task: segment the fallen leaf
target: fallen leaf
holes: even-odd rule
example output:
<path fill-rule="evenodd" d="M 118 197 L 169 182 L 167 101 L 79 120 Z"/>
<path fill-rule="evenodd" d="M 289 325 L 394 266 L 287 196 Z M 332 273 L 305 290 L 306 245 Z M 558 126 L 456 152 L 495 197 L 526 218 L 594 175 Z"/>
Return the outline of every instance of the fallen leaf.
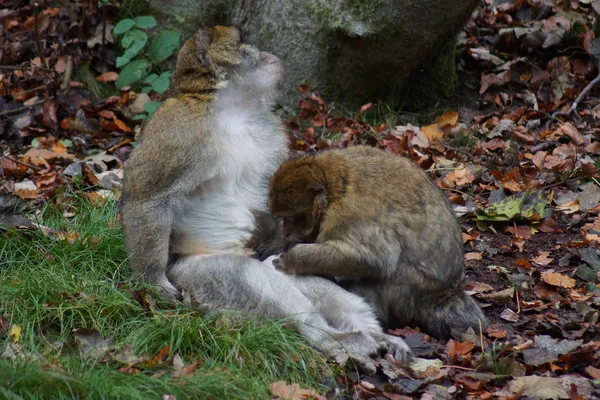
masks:
<path fill-rule="evenodd" d="M 458 112 L 449 110 L 449 111 L 444 112 L 440 117 L 436 118 L 436 122 L 439 127 L 443 128 L 447 126 L 453 126 L 457 123 L 459 118 L 459 114 Z"/>
<path fill-rule="evenodd" d="M 535 366 L 539 366 L 548 362 L 552 362 L 558 359 L 559 356 L 569 353 L 579 347 L 584 342 L 581 340 L 574 341 L 566 340 L 558 340 L 546 335 L 535 336 L 534 344 L 531 348 L 522 350 L 524 361 L 527 365 Z"/>
<path fill-rule="evenodd" d="M 566 288 L 571 288 L 575 286 L 575 280 L 565 275 L 550 271 L 546 271 L 541 276 L 541 280 L 546 283 L 550 285 L 555 286 Z"/>
<path fill-rule="evenodd" d="M 525 376 L 523 377 L 519 377 L 510 382 L 507 387 L 512 393 L 518 393 L 522 396 L 528 396 L 540 399 L 550 399 L 557 400 L 570 398 L 561 385 L 561 381 L 557 378 L 534 376 Z"/>
<path fill-rule="evenodd" d="M 500 318 L 504 319 L 504 320 L 512 322 L 516 322 L 519 321 L 519 317 L 518 314 L 511 310 L 507 308 L 505 309 L 504 309 L 500 316 Z"/>
<path fill-rule="evenodd" d="M 306 400 L 310 399 L 321 400 L 326 400 L 326 398 L 320 395 L 313 389 L 301 389 L 299 384 L 293 384 L 289 385 L 284 381 L 278 381 L 269 385 L 270 390 L 272 395 L 277 399 L 282 400 Z"/>
<path fill-rule="evenodd" d="M 95 78 L 97 81 L 104 82 L 115 82 L 117 79 L 119 75 L 117 72 L 110 71 L 104 73 L 100 75 Z"/>
<path fill-rule="evenodd" d="M 600 369 L 596 368 L 592 366 L 588 366 L 585 368 L 585 372 L 593 378 L 591 379 L 600 380 Z"/>
<path fill-rule="evenodd" d="M 549 257 L 550 253 L 551 252 L 545 251 L 538 251 L 539 255 L 538 256 L 531 259 L 531 261 L 539 265 L 545 266 L 550 264 L 554 259 Z"/>
<path fill-rule="evenodd" d="M 483 253 L 479 252 L 468 252 L 470 253 L 465 253 L 464 257 L 466 261 L 481 260 L 483 259 Z"/>
<path fill-rule="evenodd" d="M 9 330 L 9 335 L 11 339 L 12 343 L 16 343 L 19 341 L 21 333 L 22 330 L 20 326 L 16 325 L 11 325 L 10 329 Z"/>
<path fill-rule="evenodd" d="M 105 338 L 97 331 L 93 329 L 82 328 L 73 330 L 75 345 L 83 357 L 98 358 L 104 356 L 108 351 L 113 342 L 113 340 L 109 338 Z"/>
<path fill-rule="evenodd" d="M 21 182 L 15 183 L 14 188 L 14 194 L 18 196 L 23 199 L 36 199 L 42 196 L 42 194 L 38 192 L 37 186 L 30 180 L 25 180 Z"/>
<path fill-rule="evenodd" d="M 428 125 L 424 126 L 423 125 L 420 129 L 429 141 L 432 141 L 443 138 L 443 132 L 439 127 L 437 123 L 436 123 Z"/>

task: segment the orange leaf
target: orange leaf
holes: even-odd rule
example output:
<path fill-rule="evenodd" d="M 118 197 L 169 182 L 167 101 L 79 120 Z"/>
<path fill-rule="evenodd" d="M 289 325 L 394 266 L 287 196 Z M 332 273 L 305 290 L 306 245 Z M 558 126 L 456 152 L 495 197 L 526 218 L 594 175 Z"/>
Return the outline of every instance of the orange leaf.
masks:
<path fill-rule="evenodd" d="M 471 352 L 474 348 L 474 344 L 471 342 L 456 342 L 450 338 L 446 345 L 446 352 L 450 357 L 455 358 L 460 355 L 465 355 Z"/>
<path fill-rule="evenodd" d="M 458 112 L 448 110 L 450 111 L 447 111 L 436 119 L 437 125 L 441 128 L 445 127 L 446 126 L 454 126 L 458 122 L 459 116 Z"/>
<path fill-rule="evenodd" d="M 97 81 L 104 82 L 112 82 L 116 81 L 119 75 L 118 73 L 110 71 L 111 72 L 106 72 L 100 75 L 95 78 Z"/>
<path fill-rule="evenodd" d="M 437 123 L 433 123 L 435 124 L 432 124 L 421 127 L 421 130 L 423 133 L 430 141 L 439 139 L 443 137 L 443 133 L 440 129 Z"/>
<path fill-rule="evenodd" d="M 154 358 L 153 361 L 157 363 L 159 363 L 163 361 L 169 355 L 170 351 L 170 345 L 165 345 Z"/>
<path fill-rule="evenodd" d="M 565 288 L 571 288 L 575 286 L 575 280 L 565 275 L 558 273 L 549 271 L 542 274 L 541 279 L 548 284 L 553 286 L 557 286 Z"/>
<path fill-rule="evenodd" d="M 131 130 L 124 122 L 115 117 L 113 120 L 113 121 L 118 127 L 121 131 L 129 133 Z"/>

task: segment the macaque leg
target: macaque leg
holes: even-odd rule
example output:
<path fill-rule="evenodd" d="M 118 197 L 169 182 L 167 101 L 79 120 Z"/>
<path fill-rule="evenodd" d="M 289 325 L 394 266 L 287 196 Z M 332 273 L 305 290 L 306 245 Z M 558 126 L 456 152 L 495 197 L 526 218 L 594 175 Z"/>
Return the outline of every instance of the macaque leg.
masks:
<path fill-rule="evenodd" d="M 323 352 L 341 364 L 350 359 L 363 371 L 371 373 L 375 371 L 375 365 L 368 356 L 376 354 L 379 349 L 379 343 L 366 332 L 343 332 L 330 326 L 322 315 L 311 302 L 292 282 L 289 277 L 273 268 L 249 257 L 233 255 L 195 255 L 181 258 L 170 267 L 167 273 L 168 277 L 181 292 L 187 292 L 201 310 L 227 309 L 243 310 L 270 318 L 289 318 L 301 335 L 308 341 L 310 345 Z"/>
<path fill-rule="evenodd" d="M 380 324 L 372 307 L 361 297 L 346 290 L 330 280 L 318 277 L 289 275 L 288 277 L 295 287 L 299 289 L 325 319 L 329 325 L 338 330 L 345 332 L 365 332 L 378 342 L 378 351 L 390 354 L 397 360 L 407 363 L 411 358 L 411 351 L 409 347 L 401 338 L 384 334 Z M 262 263 L 270 264 L 277 257 L 270 257 Z"/>

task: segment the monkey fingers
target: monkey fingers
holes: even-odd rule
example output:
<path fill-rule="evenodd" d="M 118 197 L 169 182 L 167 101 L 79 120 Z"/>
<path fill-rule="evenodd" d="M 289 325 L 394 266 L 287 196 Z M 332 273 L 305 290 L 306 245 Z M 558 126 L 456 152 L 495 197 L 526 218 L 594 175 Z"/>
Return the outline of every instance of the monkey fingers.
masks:
<path fill-rule="evenodd" d="M 404 340 L 398 337 L 377 332 L 371 332 L 371 335 L 378 343 L 380 351 L 384 352 L 394 357 L 394 359 L 403 363 L 408 364 L 412 359 L 412 353 L 410 348 Z"/>

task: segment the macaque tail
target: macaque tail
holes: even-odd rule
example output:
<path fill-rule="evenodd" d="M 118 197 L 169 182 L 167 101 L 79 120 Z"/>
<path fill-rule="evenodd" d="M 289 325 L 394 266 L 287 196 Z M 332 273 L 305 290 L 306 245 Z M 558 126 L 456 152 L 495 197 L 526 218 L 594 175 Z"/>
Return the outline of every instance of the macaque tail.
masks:
<path fill-rule="evenodd" d="M 443 338 L 453 337 L 459 339 L 470 327 L 477 333 L 484 329 L 489 325 L 487 319 L 476 301 L 463 291 L 461 290 L 436 305 L 431 314 L 427 316 L 426 331 L 436 337 Z"/>

